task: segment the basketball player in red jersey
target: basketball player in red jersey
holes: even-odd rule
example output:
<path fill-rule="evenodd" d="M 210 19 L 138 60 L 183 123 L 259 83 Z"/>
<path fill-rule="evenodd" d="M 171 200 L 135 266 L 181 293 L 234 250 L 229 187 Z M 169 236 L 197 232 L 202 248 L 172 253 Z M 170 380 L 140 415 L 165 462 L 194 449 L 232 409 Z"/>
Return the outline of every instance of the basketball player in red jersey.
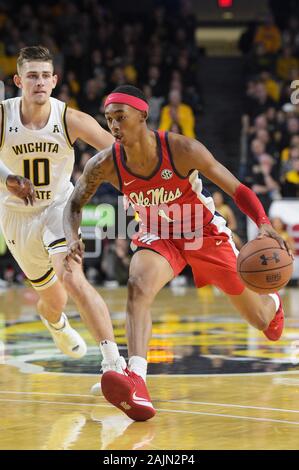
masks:
<path fill-rule="evenodd" d="M 117 142 L 94 156 L 87 164 L 64 211 L 64 226 L 68 247 L 65 263 L 67 269 L 70 258 L 81 263 L 83 255 L 83 246 L 78 236 L 82 208 L 88 201 L 102 182 L 109 182 L 123 193 L 131 202 L 141 218 L 141 231 L 134 242 L 138 249 L 131 260 L 128 287 L 127 314 L 127 326 L 129 361 L 128 367 L 122 372 L 108 371 L 103 374 L 101 384 L 103 393 L 107 400 L 123 411 L 134 420 L 145 420 L 154 416 L 155 412 L 146 387 L 147 351 L 151 333 L 151 319 L 150 308 L 158 292 L 188 264 L 192 267 L 195 284 L 198 288 L 211 283 L 221 289 L 240 313 L 251 325 L 260 330 L 272 341 L 278 340 L 282 333 L 284 318 L 282 305 L 278 294 L 260 295 L 246 288 L 237 275 L 236 266 L 237 251 L 233 243 L 230 230 L 226 227 L 225 221 L 215 210 L 213 199 L 203 187 L 199 172 L 205 176 L 233 198 L 237 206 L 246 214 L 253 219 L 259 228 L 259 237 L 268 236 L 277 239 L 283 249 L 290 249 L 272 227 L 256 195 L 239 181 L 198 141 L 177 134 L 150 130 L 146 124 L 148 105 L 145 97 L 139 89 L 131 86 L 120 86 L 109 95 L 105 103 L 105 113 L 108 125 Z M 198 228 L 202 229 L 202 246 L 195 249 L 185 233 L 180 237 L 178 232 L 183 231 L 182 220 L 172 216 L 171 209 L 175 204 L 182 208 L 186 205 L 189 209 L 188 216 L 194 235 L 194 242 L 198 241 Z M 165 223 L 169 226 L 169 234 L 166 238 L 160 234 Z M 198 222 L 196 212 L 200 207 L 202 216 Z M 158 215 L 158 223 L 153 221 Z"/>

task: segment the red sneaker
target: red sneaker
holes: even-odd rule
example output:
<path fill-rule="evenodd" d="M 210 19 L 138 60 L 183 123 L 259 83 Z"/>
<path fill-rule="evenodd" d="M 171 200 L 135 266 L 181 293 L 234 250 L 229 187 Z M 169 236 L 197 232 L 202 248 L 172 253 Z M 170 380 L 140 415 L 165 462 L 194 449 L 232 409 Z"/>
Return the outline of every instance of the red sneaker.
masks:
<path fill-rule="evenodd" d="M 272 341 L 278 341 L 281 336 L 283 331 L 284 323 L 284 313 L 281 298 L 278 293 L 276 293 L 278 294 L 280 303 L 278 311 L 277 311 L 275 316 L 270 323 L 267 329 L 263 331 L 263 332 L 268 339 Z"/>
<path fill-rule="evenodd" d="M 125 413 L 132 419 L 136 421 L 145 421 L 153 417 L 156 413 L 156 412 L 150 400 L 151 400 L 144 381 L 140 376 L 126 369 L 126 376 L 113 371 L 107 371 L 102 375 L 101 384 L 102 392 L 107 401 L 115 406 Z"/>

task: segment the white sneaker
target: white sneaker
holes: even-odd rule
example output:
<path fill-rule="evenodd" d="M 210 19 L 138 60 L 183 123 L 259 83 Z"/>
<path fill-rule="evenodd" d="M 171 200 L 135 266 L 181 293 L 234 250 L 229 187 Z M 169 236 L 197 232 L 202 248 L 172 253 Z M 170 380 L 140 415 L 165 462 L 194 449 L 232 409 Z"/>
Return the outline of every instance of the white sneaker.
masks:
<path fill-rule="evenodd" d="M 71 327 L 65 314 L 62 312 L 62 317 L 65 322 L 65 326 L 58 330 L 51 326 L 47 320 L 41 316 L 41 319 L 45 326 L 47 327 L 51 334 L 55 344 L 63 353 L 73 358 L 77 359 L 81 358 L 85 355 L 87 351 L 87 347 L 85 341 L 81 337 L 78 332 Z"/>
<path fill-rule="evenodd" d="M 108 363 L 103 361 L 101 364 L 102 373 L 104 373 L 110 370 L 115 371 L 123 375 L 125 375 L 125 370 L 127 367 L 126 361 L 125 361 L 124 357 L 120 356 L 114 363 Z M 93 395 L 98 396 L 102 396 L 101 385 L 100 383 L 96 383 L 91 387 L 90 392 Z"/>

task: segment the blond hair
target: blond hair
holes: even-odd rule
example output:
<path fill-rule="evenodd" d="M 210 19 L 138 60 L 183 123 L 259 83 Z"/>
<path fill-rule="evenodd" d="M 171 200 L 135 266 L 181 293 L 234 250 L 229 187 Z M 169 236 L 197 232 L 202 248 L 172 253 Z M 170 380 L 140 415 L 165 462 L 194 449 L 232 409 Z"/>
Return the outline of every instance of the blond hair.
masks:
<path fill-rule="evenodd" d="M 17 59 L 17 70 L 19 75 L 22 65 L 26 62 L 33 61 L 46 62 L 50 62 L 53 66 L 53 57 L 48 48 L 47 48 L 43 46 L 40 45 L 36 46 L 31 46 L 22 48 Z"/>

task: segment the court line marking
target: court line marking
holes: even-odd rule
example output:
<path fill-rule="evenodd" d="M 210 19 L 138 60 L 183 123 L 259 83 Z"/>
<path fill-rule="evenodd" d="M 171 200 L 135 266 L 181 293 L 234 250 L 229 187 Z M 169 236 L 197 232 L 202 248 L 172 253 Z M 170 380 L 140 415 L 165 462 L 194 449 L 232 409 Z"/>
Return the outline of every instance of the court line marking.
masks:
<path fill-rule="evenodd" d="M 0 394 L 18 394 L 33 395 L 37 395 L 56 396 L 61 396 L 68 397 L 66 396 L 77 397 L 86 397 L 91 398 L 91 397 L 95 398 L 95 397 L 99 398 L 103 398 L 103 397 L 90 394 L 72 394 L 68 393 L 42 392 L 32 392 L 12 391 L 0 391 Z"/>
<path fill-rule="evenodd" d="M 176 413 L 183 414 L 200 415 L 220 417 L 238 419 L 243 419 L 252 421 L 269 422 L 281 423 L 284 424 L 299 425 L 299 422 L 293 421 L 272 419 L 270 418 L 263 418 L 233 415 L 213 413 L 201 412 L 197 411 L 177 410 L 168 409 L 162 408 L 155 409 L 160 412 Z M 115 408 L 111 405 L 101 404 L 73 403 L 73 402 L 48 401 L 30 400 L 3 399 L 0 398 L 0 401 L 5 402 L 18 402 L 24 404 L 24 403 L 49 404 L 72 406 L 98 407 L 104 407 Z"/>
<path fill-rule="evenodd" d="M 195 405 L 214 406 L 232 408 L 248 409 L 252 409 L 264 411 L 289 412 L 290 413 L 299 413 L 299 410 L 283 409 L 279 408 L 265 407 L 249 405 L 245 405 L 225 403 L 194 401 L 170 400 L 152 400 L 156 403 L 175 403 L 183 405 Z M 104 399 L 104 397 L 100 395 L 84 394 L 57 393 L 53 392 L 32 392 L 10 391 L 0 391 L 0 394 L 31 395 L 57 396 L 68 397 L 79 397 L 96 398 L 100 398 Z"/>
<path fill-rule="evenodd" d="M 153 400 L 153 401 L 161 403 L 175 403 L 183 405 L 196 405 L 215 406 L 232 408 L 251 409 L 267 411 L 287 412 L 294 413 L 299 413 L 299 410 L 282 409 L 278 408 L 265 407 L 249 405 L 229 404 L 218 403 L 210 402 L 190 401 L 172 400 L 171 400 Z"/>
<path fill-rule="evenodd" d="M 205 374 L 147 374 L 147 377 L 154 378 L 168 377 L 171 378 L 179 378 L 200 377 L 218 377 L 216 378 L 225 377 L 237 377 L 258 376 L 270 376 L 292 374 L 296 374 L 299 376 L 299 369 L 292 371 L 283 371 L 265 372 L 243 373 Z M 45 371 L 41 374 L 53 374 L 65 376 L 79 376 L 94 377 L 98 377 L 102 374 L 100 372 L 96 374 L 90 373 L 79 373 L 59 372 L 55 372 Z"/>

